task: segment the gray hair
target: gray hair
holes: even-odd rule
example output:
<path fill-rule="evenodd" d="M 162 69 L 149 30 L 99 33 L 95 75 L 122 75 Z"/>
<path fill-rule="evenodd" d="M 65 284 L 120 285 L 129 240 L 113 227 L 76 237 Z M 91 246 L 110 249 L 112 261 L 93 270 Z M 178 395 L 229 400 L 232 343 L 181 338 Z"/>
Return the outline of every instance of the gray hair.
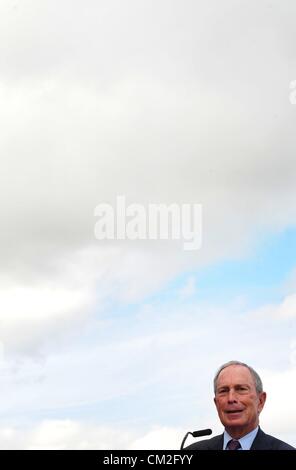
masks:
<path fill-rule="evenodd" d="M 254 380 L 256 390 L 257 394 L 261 393 L 263 390 L 263 386 L 262 381 L 258 373 L 250 366 L 245 363 L 238 361 L 234 361 L 234 360 L 226 363 L 221 366 L 220 367 L 217 372 L 214 378 L 214 392 L 216 395 L 218 377 L 222 370 L 228 367 L 228 366 L 237 365 L 246 367 L 250 372 Z"/>

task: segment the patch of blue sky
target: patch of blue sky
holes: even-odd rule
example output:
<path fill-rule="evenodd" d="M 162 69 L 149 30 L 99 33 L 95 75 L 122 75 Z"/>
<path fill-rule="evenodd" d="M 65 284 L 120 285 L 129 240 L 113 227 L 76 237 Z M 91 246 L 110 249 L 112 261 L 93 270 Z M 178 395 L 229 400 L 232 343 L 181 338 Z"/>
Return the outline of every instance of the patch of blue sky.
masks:
<path fill-rule="evenodd" d="M 296 266 L 296 227 L 291 227 L 279 233 L 268 234 L 254 247 L 252 254 L 245 258 L 231 260 L 231 259 L 194 271 L 183 273 L 168 284 L 165 289 L 149 297 L 146 301 L 162 303 L 174 299 L 180 302 L 187 301 L 179 295 L 189 278 L 195 279 L 196 289 L 189 300 L 211 302 L 215 304 L 227 303 L 236 298 L 244 298 L 248 308 L 255 308 L 266 303 L 277 302 L 281 301 L 284 295 L 283 286 Z"/>
<path fill-rule="evenodd" d="M 281 232 L 267 235 L 259 241 L 247 257 L 239 259 L 229 259 L 198 270 L 182 273 L 157 292 L 144 298 L 139 301 L 128 303 L 112 301 L 106 307 L 103 313 L 101 312 L 88 325 L 80 341 L 84 342 L 86 336 L 91 343 L 91 339 L 102 344 L 108 344 L 111 339 L 122 338 L 126 335 L 137 335 L 142 324 L 137 315 L 147 306 L 158 311 L 160 316 L 171 304 L 177 308 L 190 303 L 220 307 L 227 307 L 233 303 L 235 309 L 242 312 L 268 304 L 281 302 L 285 295 L 284 285 L 296 266 L 296 228 L 292 227 Z M 191 278 L 196 286 L 188 296 L 180 294 Z"/>
<path fill-rule="evenodd" d="M 196 406 L 196 390 L 193 388 L 186 393 L 173 394 L 170 397 L 170 390 L 162 384 L 148 386 L 141 391 L 132 392 L 105 400 L 99 399 L 95 402 L 92 401 L 78 402 L 68 406 L 60 407 L 51 407 L 45 406 L 40 408 L 32 406 L 29 411 L 27 409 L 22 411 L 1 413 L 1 418 L 2 424 L 10 423 L 16 426 L 23 425 L 27 423 L 38 423 L 43 420 L 56 420 L 63 419 L 80 420 L 98 425 L 106 426 L 129 427 L 136 430 L 137 426 L 147 426 L 155 423 L 155 419 L 157 416 L 157 423 L 165 425 L 181 425 L 184 420 L 190 421 L 192 415 L 192 411 Z"/>

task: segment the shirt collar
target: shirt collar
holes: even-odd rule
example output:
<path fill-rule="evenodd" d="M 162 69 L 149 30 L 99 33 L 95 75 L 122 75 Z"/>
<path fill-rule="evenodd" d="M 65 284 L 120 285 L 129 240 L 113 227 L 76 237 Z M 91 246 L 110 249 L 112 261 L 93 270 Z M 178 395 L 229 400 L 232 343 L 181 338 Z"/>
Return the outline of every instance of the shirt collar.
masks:
<path fill-rule="evenodd" d="M 235 439 L 240 442 L 241 446 L 241 450 L 250 450 L 250 449 L 257 434 L 259 427 L 257 426 L 256 428 L 246 435 L 239 439 Z M 223 450 L 225 450 L 226 446 L 229 441 L 229 440 L 234 439 L 225 429 L 223 437 Z"/>

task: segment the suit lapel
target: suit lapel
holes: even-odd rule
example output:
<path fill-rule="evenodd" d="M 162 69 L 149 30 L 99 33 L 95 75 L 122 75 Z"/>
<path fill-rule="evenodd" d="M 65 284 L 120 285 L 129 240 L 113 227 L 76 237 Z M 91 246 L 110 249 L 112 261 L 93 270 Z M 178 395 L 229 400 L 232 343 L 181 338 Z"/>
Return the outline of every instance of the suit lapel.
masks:
<path fill-rule="evenodd" d="M 254 440 L 250 450 L 262 450 L 266 448 L 266 436 L 264 432 L 259 428 L 256 436 Z"/>
<path fill-rule="evenodd" d="M 223 450 L 224 434 L 220 434 L 222 435 L 218 435 L 217 438 L 213 444 L 213 445 L 210 450 Z"/>

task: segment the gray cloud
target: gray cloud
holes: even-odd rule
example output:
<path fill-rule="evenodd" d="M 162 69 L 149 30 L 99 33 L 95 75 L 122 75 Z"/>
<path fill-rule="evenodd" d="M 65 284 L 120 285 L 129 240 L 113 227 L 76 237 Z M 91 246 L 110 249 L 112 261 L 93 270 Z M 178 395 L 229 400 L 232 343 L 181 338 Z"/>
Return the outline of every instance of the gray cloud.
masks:
<path fill-rule="evenodd" d="M 268 230 L 279 230 L 295 221 L 295 130 L 296 108 L 289 103 L 289 83 L 295 76 L 293 4 L 247 2 L 243 5 L 230 0 L 221 7 L 219 2 L 154 2 L 114 1 L 102 2 L 44 1 L 41 5 L 31 2 L 2 2 L 0 20 L 4 40 L 0 42 L 1 154 L 0 196 L 1 220 L 0 244 L 2 277 L 10 285 L 32 285 L 41 290 L 49 284 L 65 285 L 73 280 L 65 266 L 70 259 L 75 266 L 78 253 L 85 253 L 81 277 L 91 284 L 89 295 L 96 290 L 99 297 L 113 299 L 112 285 L 120 285 L 119 299 L 136 299 L 156 289 L 177 272 L 226 257 L 243 256 L 258 234 Z M 112 256 L 101 257 L 102 247 L 94 239 L 94 206 L 103 201 L 113 203 L 117 194 L 125 194 L 129 202 L 197 202 L 203 204 L 204 222 L 203 249 L 195 255 L 182 252 L 175 245 L 143 244 L 111 244 Z M 96 265 L 86 253 L 93 253 Z"/>

